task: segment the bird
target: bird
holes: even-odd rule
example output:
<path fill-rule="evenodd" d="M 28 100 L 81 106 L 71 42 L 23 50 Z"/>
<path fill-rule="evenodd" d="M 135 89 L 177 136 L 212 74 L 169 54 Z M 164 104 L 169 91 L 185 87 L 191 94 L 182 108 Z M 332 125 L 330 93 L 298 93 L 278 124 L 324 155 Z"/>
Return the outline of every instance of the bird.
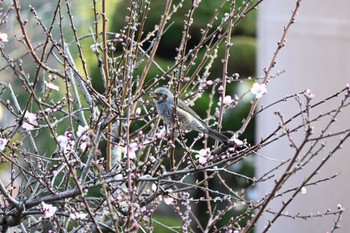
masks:
<path fill-rule="evenodd" d="M 180 99 L 177 99 L 176 114 L 178 118 L 179 128 L 186 130 L 192 130 L 204 133 L 213 138 L 223 143 L 228 143 L 229 139 L 223 134 L 209 127 L 200 117 L 197 113 L 190 108 Z M 153 99 L 156 105 L 157 112 L 160 117 L 167 126 L 173 126 L 175 121 L 174 114 L 174 105 L 175 101 L 174 96 L 168 88 L 164 87 L 159 87 L 154 90 L 153 95 Z"/>

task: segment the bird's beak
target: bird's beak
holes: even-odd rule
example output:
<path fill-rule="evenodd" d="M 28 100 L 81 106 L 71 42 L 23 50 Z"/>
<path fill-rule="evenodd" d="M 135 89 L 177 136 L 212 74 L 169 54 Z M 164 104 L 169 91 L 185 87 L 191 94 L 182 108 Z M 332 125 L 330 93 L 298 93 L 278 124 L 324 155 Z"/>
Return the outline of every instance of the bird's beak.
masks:
<path fill-rule="evenodd" d="M 158 95 L 154 93 L 150 93 L 147 97 L 147 99 L 155 99 L 157 96 Z"/>

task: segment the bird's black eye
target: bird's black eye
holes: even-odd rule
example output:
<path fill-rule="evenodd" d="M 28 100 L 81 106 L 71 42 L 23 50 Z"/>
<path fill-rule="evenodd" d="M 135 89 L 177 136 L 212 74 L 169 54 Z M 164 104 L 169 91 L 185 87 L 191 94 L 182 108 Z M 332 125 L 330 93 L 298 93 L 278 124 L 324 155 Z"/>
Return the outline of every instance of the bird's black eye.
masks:
<path fill-rule="evenodd" d="M 166 94 L 162 94 L 162 97 L 165 101 L 167 99 L 167 95 Z"/>

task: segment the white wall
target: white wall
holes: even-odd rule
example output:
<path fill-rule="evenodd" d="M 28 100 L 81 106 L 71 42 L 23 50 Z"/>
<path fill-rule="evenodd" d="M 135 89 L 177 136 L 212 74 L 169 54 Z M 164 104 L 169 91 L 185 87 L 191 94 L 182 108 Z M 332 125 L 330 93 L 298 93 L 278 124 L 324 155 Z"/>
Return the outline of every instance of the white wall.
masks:
<path fill-rule="evenodd" d="M 345 87 L 346 83 L 350 83 L 350 0 L 304 0 L 295 23 L 288 34 L 286 46 L 277 60 L 277 65 L 274 71 L 285 70 L 284 74 L 269 83 L 268 88 L 268 94 L 262 98 L 262 104 L 266 105 L 287 95 L 310 88 L 316 95 L 314 103 Z M 341 172 L 339 176 L 332 181 L 308 188 L 306 194 L 300 195 L 296 198 L 294 204 L 287 208 L 288 213 L 293 215 L 299 213 L 305 215 L 319 211 L 323 212 L 328 209 L 336 210 L 338 204 L 349 210 L 344 214 L 341 222 L 342 228 L 335 232 L 350 232 L 350 152 L 350 145 L 348 141 L 340 152 L 339 151 L 321 171 L 316 178 L 323 178 Z M 267 0 L 259 7 L 258 30 L 259 41 L 258 52 L 258 68 L 261 76 L 263 68 L 268 66 L 278 41 L 295 5 L 295 0 Z M 335 216 L 331 216 L 313 219 L 309 221 L 301 220 L 292 220 L 288 218 L 281 218 L 271 229 L 271 233 L 308 232 L 326 232 L 331 230 Z M 298 106 L 294 100 L 287 104 L 277 106 L 259 116 L 257 120 L 257 140 L 269 134 L 279 122 L 273 111 L 280 110 L 286 117 L 297 112 Z M 268 147 L 262 151 L 262 155 L 278 160 L 289 158 L 294 154 L 285 139 L 279 142 Z M 300 184 L 303 180 L 322 159 L 335 145 L 339 140 L 339 136 L 328 140 L 326 149 L 314 162 L 310 167 L 304 169 L 303 173 L 288 183 L 286 187 L 290 188 Z M 275 161 L 257 156 L 257 177 L 277 164 Z M 347 109 L 337 121 L 337 127 L 332 127 L 332 133 L 345 128 L 350 128 L 350 109 Z M 272 186 L 272 182 L 259 186 L 260 196 L 268 193 Z M 259 223 L 256 232 L 261 232 L 271 216 L 266 214 Z M 315 115 L 336 105 L 336 101 L 312 111 Z M 272 203 L 272 208 L 276 208 L 281 205 L 282 198 Z M 295 141 L 300 141 L 304 134 L 294 136 Z M 320 130 L 321 121 L 314 125 Z"/>

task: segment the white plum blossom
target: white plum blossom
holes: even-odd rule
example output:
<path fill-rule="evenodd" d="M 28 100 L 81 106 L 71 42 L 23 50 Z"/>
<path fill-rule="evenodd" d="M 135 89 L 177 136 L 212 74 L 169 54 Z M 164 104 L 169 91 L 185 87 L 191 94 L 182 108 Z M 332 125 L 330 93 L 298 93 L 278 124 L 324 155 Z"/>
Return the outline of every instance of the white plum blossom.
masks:
<path fill-rule="evenodd" d="M 67 137 L 63 135 L 59 135 L 57 138 L 57 140 L 59 144 L 60 147 L 65 151 L 68 144 L 68 140 L 69 141 Z"/>
<path fill-rule="evenodd" d="M 152 183 L 151 188 L 151 190 L 155 192 L 156 190 L 157 192 L 158 186 L 156 184 Z"/>
<path fill-rule="evenodd" d="M 69 135 L 70 135 L 70 132 L 66 132 L 64 133 L 66 134 L 57 136 L 57 140 L 61 149 L 63 149 L 63 151 L 65 154 L 69 152 L 74 150 L 74 146 L 75 144 L 74 142 Z"/>
<path fill-rule="evenodd" d="M 8 142 L 9 141 L 5 138 L 0 138 L 0 151 L 3 151 L 5 149 L 6 145 Z"/>
<path fill-rule="evenodd" d="M 193 3 L 193 7 L 196 7 L 194 8 L 198 7 L 201 1 L 202 0 L 194 0 Z"/>
<path fill-rule="evenodd" d="M 207 80 L 206 83 L 207 86 L 212 86 L 213 85 L 213 81 L 211 80 Z"/>
<path fill-rule="evenodd" d="M 171 205 L 173 202 L 174 200 L 175 199 L 170 196 L 165 196 L 163 199 L 165 204 L 167 205 Z"/>
<path fill-rule="evenodd" d="M 88 144 L 88 139 L 89 139 L 86 133 L 87 130 L 89 129 L 88 126 L 82 127 L 84 126 L 79 125 L 78 128 L 77 133 L 76 133 L 78 138 L 79 136 L 81 143 L 79 147 L 81 151 L 83 151 L 87 148 Z"/>
<path fill-rule="evenodd" d="M 117 144 L 112 147 L 112 166 L 113 166 L 118 162 L 122 160 L 123 156 L 125 153 L 125 147 L 123 146 L 117 145 Z"/>
<path fill-rule="evenodd" d="M 141 108 L 139 106 L 137 109 L 136 107 L 135 114 L 137 116 L 139 116 L 141 112 Z"/>
<path fill-rule="evenodd" d="M 251 91 L 252 95 L 253 93 L 257 99 L 261 98 L 265 93 L 267 93 L 266 85 L 264 84 L 260 84 L 256 82 L 255 82 L 252 87 L 250 91 Z"/>
<path fill-rule="evenodd" d="M 84 127 L 80 125 L 79 124 L 78 129 L 76 133 L 78 137 L 82 136 L 82 134 L 86 132 L 88 129 L 88 127 L 86 126 Z"/>
<path fill-rule="evenodd" d="M 164 127 L 160 129 L 156 132 L 155 137 L 155 139 L 160 139 L 164 138 L 164 137 L 166 134 L 166 128 Z"/>
<path fill-rule="evenodd" d="M 200 149 L 202 150 L 198 151 L 198 154 L 194 156 L 198 159 L 198 162 L 202 165 L 207 163 L 208 155 L 209 157 L 210 152 L 209 148 L 205 149 Z"/>
<path fill-rule="evenodd" d="M 130 143 L 129 146 L 123 145 L 117 145 L 113 146 L 112 150 L 113 158 L 112 164 L 116 164 L 116 162 L 121 160 L 127 156 L 127 151 L 130 159 L 135 159 L 136 157 L 136 152 L 139 148 L 137 143 L 133 142 L 134 143 Z"/>
<path fill-rule="evenodd" d="M 130 143 L 128 149 L 128 153 L 130 158 L 132 159 L 136 158 L 136 151 L 138 150 L 138 146 L 137 143 L 133 142 L 134 143 Z"/>
<path fill-rule="evenodd" d="M 81 151 L 86 151 L 84 150 L 88 147 L 88 143 L 85 141 L 83 141 L 80 145 L 79 147 Z M 83 136 L 86 137 L 86 135 Z"/>
<path fill-rule="evenodd" d="M 0 31 L 0 42 L 8 42 L 8 35 L 5 33 L 1 33 Z"/>
<path fill-rule="evenodd" d="M 44 216 L 45 218 L 49 218 L 53 217 L 53 216 L 57 210 L 57 207 L 54 206 L 50 204 L 46 204 L 45 202 L 41 202 L 42 209 L 44 213 Z"/>
<path fill-rule="evenodd" d="M 242 140 L 238 139 L 237 135 L 235 135 L 229 140 L 232 141 L 233 141 L 236 146 L 243 146 L 244 144 L 244 142 Z"/>
<path fill-rule="evenodd" d="M 31 113 L 27 111 L 25 114 L 24 119 L 22 126 L 22 127 L 28 131 L 32 130 L 36 126 L 38 126 L 37 119 L 37 117 L 35 113 Z"/>
<path fill-rule="evenodd" d="M 51 90 L 59 91 L 59 86 L 56 85 L 52 83 L 44 81 L 46 87 Z"/>
<path fill-rule="evenodd" d="M 230 95 L 228 95 L 224 97 L 223 102 L 225 105 L 230 105 L 233 101 Z"/>
<path fill-rule="evenodd" d="M 229 107 L 235 104 L 235 100 L 233 99 L 232 98 L 230 95 L 228 95 L 224 97 L 222 103 L 223 101 L 223 105 L 227 107 Z M 221 96 L 219 99 L 218 105 L 220 106 L 221 104 Z"/>
<path fill-rule="evenodd" d="M 300 191 L 302 194 L 306 194 L 307 192 L 307 191 L 306 187 L 302 187 Z"/>
<path fill-rule="evenodd" d="M 305 94 L 305 95 L 308 99 L 312 99 L 315 98 L 315 94 L 311 92 L 311 90 L 310 89 L 306 89 Z"/>
<path fill-rule="evenodd" d="M 76 220 L 82 220 L 86 218 L 87 216 L 87 214 L 82 212 L 78 212 L 80 213 L 72 213 L 69 215 L 71 219 Z"/>

